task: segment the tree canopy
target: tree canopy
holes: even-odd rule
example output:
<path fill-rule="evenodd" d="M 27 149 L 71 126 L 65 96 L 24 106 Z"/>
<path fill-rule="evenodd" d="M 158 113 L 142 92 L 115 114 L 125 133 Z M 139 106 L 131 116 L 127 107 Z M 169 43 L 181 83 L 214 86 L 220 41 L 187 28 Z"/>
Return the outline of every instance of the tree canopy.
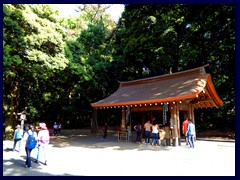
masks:
<path fill-rule="evenodd" d="M 117 25 L 106 11 L 107 6 L 97 5 L 84 5 L 79 7 L 79 17 L 61 18 L 57 9 L 49 5 L 39 4 L 3 4 L 3 62 L 4 72 L 3 76 L 4 94 L 4 116 L 6 125 L 11 129 L 17 124 L 17 113 L 26 110 L 29 114 L 29 122 L 34 123 L 44 121 L 51 125 L 60 118 L 64 127 L 83 127 L 88 125 L 92 110 L 90 103 L 100 100 L 108 96 L 118 88 L 118 81 L 131 80 L 176 72 L 210 64 L 208 70 L 212 75 L 214 84 L 219 95 L 224 102 L 223 106 L 217 109 L 202 109 L 195 111 L 200 121 L 207 127 L 213 126 L 234 129 L 235 113 L 235 61 L 234 57 L 235 51 L 235 5 L 205 4 L 201 5 L 185 4 L 127 4 Z"/>

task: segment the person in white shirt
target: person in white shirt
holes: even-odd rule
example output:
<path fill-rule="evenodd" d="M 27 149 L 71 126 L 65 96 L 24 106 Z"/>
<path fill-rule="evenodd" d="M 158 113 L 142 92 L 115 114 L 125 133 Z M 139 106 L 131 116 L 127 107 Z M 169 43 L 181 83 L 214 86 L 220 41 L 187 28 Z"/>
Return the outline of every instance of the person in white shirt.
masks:
<path fill-rule="evenodd" d="M 152 141 L 152 145 L 155 145 L 155 141 L 157 146 L 158 144 L 158 137 L 159 131 L 159 127 L 154 121 L 154 125 L 152 127 L 152 136 L 153 134 Z"/>
<path fill-rule="evenodd" d="M 57 135 L 58 131 L 58 126 L 57 122 L 54 122 L 53 128 L 54 132 L 53 130 L 53 135 Z"/>
<path fill-rule="evenodd" d="M 38 133 L 38 138 L 37 136 L 38 142 L 38 150 L 37 157 L 35 162 L 38 163 L 41 161 L 39 160 L 45 160 L 40 162 L 44 162 L 44 163 L 42 164 L 47 165 L 47 149 L 49 142 L 50 138 L 49 134 L 49 130 L 47 128 L 46 124 L 42 122 L 43 123 L 39 123 L 39 125 L 41 129 Z"/>

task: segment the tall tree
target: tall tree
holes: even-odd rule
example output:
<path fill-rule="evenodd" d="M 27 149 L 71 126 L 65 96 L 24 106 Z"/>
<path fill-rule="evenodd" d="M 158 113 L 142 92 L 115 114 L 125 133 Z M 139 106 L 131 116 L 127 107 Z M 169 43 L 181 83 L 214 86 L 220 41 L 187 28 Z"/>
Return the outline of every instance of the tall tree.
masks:
<path fill-rule="evenodd" d="M 53 72 L 58 69 L 64 69 L 67 65 L 68 61 L 65 57 L 64 50 L 63 34 L 64 32 L 62 27 L 57 23 L 57 13 L 47 5 L 37 5 L 17 4 L 13 5 L 4 3 L 3 8 L 4 17 L 3 22 L 4 26 L 3 30 L 4 34 L 3 38 L 4 54 L 3 60 L 4 70 L 4 112 L 6 125 L 12 127 L 15 123 L 12 115 L 21 112 L 26 107 L 31 108 L 27 110 L 32 112 L 33 114 L 37 114 L 36 109 L 41 109 L 41 99 L 44 99 L 43 95 L 47 85 L 51 86 L 48 82 L 51 77 Z"/>
<path fill-rule="evenodd" d="M 109 64 L 112 60 L 111 49 L 107 42 L 107 38 L 111 32 L 112 25 L 114 27 L 114 22 L 106 12 L 106 7 L 102 5 L 84 5 L 79 7 L 79 17 L 75 18 L 69 18 L 65 21 L 61 21 L 62 26 L 67 27 L 67 31 L 72 33 L 67 33 L 66 40 L 67 45 L 65 49 L 66 56 L 69 61 L 69 66 L 62 71 L 61 72 L 58 77 L 58 84 L 65 87 L 61 90 L 67 90 L 67 92 L 62 91 L 59 101 L 63 106 L 59 108 L 62 113 L 62 119 L 70 119 L 70 115 L 74 122 L 74 118 L 80 120 L 79 116 L 83 117 L 91 111 L 90 103 L 108 94 L 108 82 L 110 78 L 108 76 L 108 68 Z M 76 122 L 74 126 L 79 127 L 82 122 Z"/>
<path fill-rule="evenodd" d="M 158 5 L 127 5 L 117 26 L 105 11 L 108 6 L 96 5 L 84 5 L 79 8 L 79 17 L 63 19 L 59 17 L 57 9 L 47 5 L 3 4 L 4 17 L 3 21 L 4 69 L 4 113 L 7 126 L 12 127 L 16 123 L 13 114 L 21 111 L 28 107 L 27 111 L 31 114 L 29 121 L 35 122 L 40 119 L 47 120 L 50 124 L 60 115 L 64 121 L 71 121 L 72 127 L 82 127 L 86 122 L 86 118 L 91 110 L 90 103 L 105 98 L 118 88 L 118 81 L 130 80 L 180 71 L 200 66 L 209 63 L 210 67 L 206 69 L 212 74 L 214 83 L 218 93 L 225 103 L 223 107 L 216 109 L 199 110 L 195 111 L 200 119 L 209 124 L 215 124 L 219 126 L 231 123 L 231 127 L 234 127 L 235 110 L 234 105 L 235 100 L 234 77 L 235 26 L 234 5 L 196 5 L 180 4 Z M 225 71 L 227 66 L 230 71 Z"/>
<path fill-rule="evenodd" d="M 121 80 L 129 80 L 175 72 L 200 66 L 209 63 L 211 68 L 207 69 L 212 74 L 214 83 L 217 91 L 225 103 L 222 108 L 212 110 L 211 117 L 204 119 L 211 123 L 224 125 L 229 124 L 233 127 L 234 117 L 234 103 L 235 99 L 234 94 L 234 77 L 235 73 L 234 69 L 235 33 L 235 27 L 234 6 L 230 5 L 190 5 L 186 4 L 156 5 L 130 5 L 125 5 L 125 10 L 112 38 L 114 43 L 115 53 L 112 67 L 116 73 L 116 77 Z M 200 110 L 199 113 L 210 114 L 208 110 Z M 224 67 L 229 67 L 230 71 L 226 71 Z"/>

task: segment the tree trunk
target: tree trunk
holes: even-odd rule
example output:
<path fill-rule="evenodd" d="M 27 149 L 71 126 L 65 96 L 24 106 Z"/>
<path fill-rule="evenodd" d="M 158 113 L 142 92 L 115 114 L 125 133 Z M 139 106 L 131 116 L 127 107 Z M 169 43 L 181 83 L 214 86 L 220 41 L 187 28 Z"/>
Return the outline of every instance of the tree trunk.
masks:
<path fill-rule="evenodd" d="M 97 111 L 94 107 L 92 113 L 92 118 L 91 123 L 92 121 L 91 126 L 92 124 L 91 129 L 91 133 L 93 134 L 97 134 L 98 130 L 97 115 Z"/>

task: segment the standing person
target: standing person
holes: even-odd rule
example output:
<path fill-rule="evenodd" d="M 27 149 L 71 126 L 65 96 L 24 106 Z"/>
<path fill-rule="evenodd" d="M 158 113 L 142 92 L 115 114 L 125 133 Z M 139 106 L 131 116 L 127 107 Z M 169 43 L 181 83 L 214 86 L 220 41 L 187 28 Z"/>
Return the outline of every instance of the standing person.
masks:
<path fill-rule="evenodd" d="M 38 133 L 37 140 L 38 138 L 38 150 L 37 157 L 35 162 L 38 163 L 40 162 L 40 158 L 43 159 L 44 159 L 44 165 L 47 165 L 47 149 L 49 142 L 50 138 L 49 134 L 49 130 L 47 128 L 46 124 L 42 122 L 43 123 L 39 123 L 40 128 L 41 128 L 39 132 Z"/>
<path fill-rule="evenodd" d="M 54 122 L 53 128 L 54 132 L 53 130 L 53 135 L 57 135 L 58 131 L 58 127 L 57 122 Z"/>
<path fill-rule="evenodd" d="M 134 130 L 137 132 L 136 143 L 139 143 L 140 145 L 141 141 L 141 134 L 142 134 L 141 130 L 142 132 L 141 128 L 141 124 L 140 123 L 136 123 L 138 124 L 134 126 Z"/>
<path fill-rule="evenodd" d="M 20 130 L 20 125 L 17 125 L 15 131 L 14 132 L 13 141 L 14 139 L 13 150 L 14 151 L 16 150 L 16 146 L 18 143 L 18 152 L 20 152 L 21 146 L 21 140 L 23 136 L 23 132 L 21 128 Z"/>
<path fill-rule="evenodd" d="M 150 136 L 152 124 L 151 125 L 150 120 L 149 120 L 144 124 L 145 134 L 145 141 L 146 145 L 150 144 Z"/>
<path fill-rule="evenodd" d="M 33 125 L 24 126 L 26 127 L 26 132 L 24 134 L 23 139 L 26 143 L 25 149 L 26 153 L 26 158 L 25 167 L 30 169 L 32 167 L 31 164 L 31 151 L 36 147 L 37 141 L 37 134 L 34 130 L 34 129 Z"/>
<path fill-rule="evenodd" d="M 164 129 L 166 133 L 165 135 L 166 141 L 166 146 L 170 146 L 171 132 L 169 125 L 168 124 L 164 126 Z"/>
<path fill-rule="evenodd" d="M 158 138 L 159 130 L 159 126 L 154 122 L 153 126 L 152 127 L 152 135 L 153 133 L 152 141 L 152 145 L 155 145 L 155 141 L 157 146 L 158 142 Z"/>
<path fill-rule="evenodd" d="M 158 140 L 159 144 L 160 145 L 166 146 L 166 132 L 164 126 L 163 127 L 159 127 L 159 142 Z"/>
<path fill-rule="evenodd" d="M 108 124 L 106 122 L 103 127 L 103 139 L 106 139 L 107 135 Z"/>
<path fill-rule="evenodd" d="M 186 145 L 188 145 L 188 140 L 187 135 L 186 131 L 187 133 L 187 129 L 189 121 L 187 117 L 186 117 L 182 124 L 182 133 L 184 134 Z"/>
<path fill-rule="evenodd" d="M 187 120 L 189 121 L 187 128 L 187 132 L 185 133 L 187 133 L 189 146 L 190 148 L 194 148 L 194 142 L 195 132 L 196 134 L 195 130 L 195 126 L 192 121 L 191 119 Z"/>
<path fill-rule="evenodd" d="M 58 135 L 60 135 L 62 127 L 61 121 L 60 123 L 59 121 L 58 128 Z"/>

